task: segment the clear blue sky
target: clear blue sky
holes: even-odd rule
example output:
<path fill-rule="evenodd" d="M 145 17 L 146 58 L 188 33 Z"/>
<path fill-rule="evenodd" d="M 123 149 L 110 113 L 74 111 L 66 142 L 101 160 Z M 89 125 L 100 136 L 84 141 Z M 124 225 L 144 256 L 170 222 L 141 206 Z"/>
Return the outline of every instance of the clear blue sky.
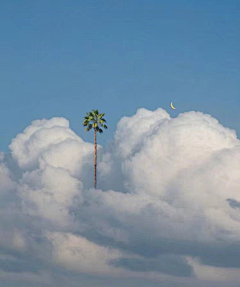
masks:
<path fill-rule="evenodd" d="M 215 117 L 223 124 L 235 129 L 240 135 L 240 16 L 240 0 L 204 0 L 198 1 L 188 0 L 120 0 L 90 0 L 86 1 L 74 0 L 43 0 L 39 1 L 25 0 L 0 0 L 0 108 L 0 132 L 1 136 L 0 150 L 7 151 L 11 139 L 29 125 L 32 120 L 57 116 L 63 116 L 70 120 L 71 128 L 87 141 L 93 141 L 93 134 L 85 134 L 82 125 L 82 120 L 86 112 L 94 108 L 106 113 L 109 129 L 99 138 L 99 142 L 105 145 L 108 140 L 112 138 L 118 121 L 121 117 L 133 115 L 139 107 L 144 107 L 148 109 L 164 108 L 174 117 L 181 112 L 196 110 L 209 113 Z M 172 100 L 177 108 L 176 112 L 171 110 L 169 105 Z"/>

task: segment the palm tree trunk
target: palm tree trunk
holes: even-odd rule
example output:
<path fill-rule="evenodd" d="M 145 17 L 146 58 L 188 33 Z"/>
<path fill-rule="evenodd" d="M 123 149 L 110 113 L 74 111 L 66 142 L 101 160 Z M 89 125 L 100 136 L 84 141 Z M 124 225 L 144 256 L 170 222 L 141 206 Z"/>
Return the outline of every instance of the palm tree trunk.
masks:
<path fill-rule="evenodd" d="M 97 131 L 95 128 L 94 133 L 94 138 L 95 152 L 95 156 L 94 171 L 94 187 L 96 190 L 97 184 Z"/>

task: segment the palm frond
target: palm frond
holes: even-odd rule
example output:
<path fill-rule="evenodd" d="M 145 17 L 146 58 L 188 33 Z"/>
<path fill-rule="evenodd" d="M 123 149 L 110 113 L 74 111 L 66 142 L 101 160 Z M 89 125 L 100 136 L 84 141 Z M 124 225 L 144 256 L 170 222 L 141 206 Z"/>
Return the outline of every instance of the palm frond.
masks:
<path fill-rule="evenodd" d="M 97 132 L 102 133 L 103 133 L 103 130 L 100 128 L 98 127 L 96 128 Z"/>
<path fill-rule="evenodd" d="M 86 132 L 92 129 L 92 124 L 89 124 L 85 130 L 85 132 Z"/>
<path fill-rule="evenodd" d="M 92 112 L 89 112 L 88 111 L 87 116 L 92 117 L 94 118 L 94 114 Z"/>
<path fill-rule="evenodd" d="M 107 121 L 103 118 L 98 120 L 100 121 L 98 122 L 103 123 Z"/>

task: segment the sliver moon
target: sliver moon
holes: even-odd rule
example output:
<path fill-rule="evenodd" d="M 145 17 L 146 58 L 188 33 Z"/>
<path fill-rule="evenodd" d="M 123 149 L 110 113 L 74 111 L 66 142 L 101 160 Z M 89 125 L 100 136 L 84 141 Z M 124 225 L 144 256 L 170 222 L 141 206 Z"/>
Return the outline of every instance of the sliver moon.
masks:
<path fill-rule="evenodd" d="M 172 109 L 176 109 L 173 105 L 172 101 L 171 104 L 170 104 Z"/>

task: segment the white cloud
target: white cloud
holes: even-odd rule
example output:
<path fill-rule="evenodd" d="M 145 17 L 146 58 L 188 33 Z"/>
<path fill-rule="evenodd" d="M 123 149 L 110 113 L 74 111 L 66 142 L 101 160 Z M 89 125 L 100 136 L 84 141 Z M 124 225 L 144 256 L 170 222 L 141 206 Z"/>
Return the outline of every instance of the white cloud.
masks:
<path fill-rule="evenodd" d="M 43 170 L 37 170 L 25 173 L 18 187 L 18 192 L 22 199 L 22 202 L 25 212 L 31 215 L 36 215 L 49 220 L 58 226 L 67 226 L 71 223 L 71 219 L 69 215 L 69 209 L 73 201 L 75 196 L 81 197 L 82 184 L 79 180 L 71 176 L 66 170 L 59 168 L 55 168 L 49 165 L 46 165 Z"/>
<path fill-rule="evenodd" d="M 89 274 L 109 274 L 116 273 L 116 269 L 109 265 L 107 261 L 118 258 L 120 256 L 120 252 L 116 250 L 99 246 L 93 243 L 82 237 L 77 236 L 70 233 L 66 233 L 54 232 L 47 235 L 53 245 L 53 260 L 59 265 L 71 270 L 88 273 Z"/>
<path fill-rule="evenodd" d="M 23 133 L 17 135 L 16 137 L 9 146 L 13 157 L 17 162 L 20 168 L 27 170 L 35 169 L 40 166 L 42 167 L 46 164 L 49 164 L 55 167 L 61 167 L 67 169 L 74 174 L 78 173 L 84 163 L 84 157 L 89 157 L 92 153 L 92 144 L 83 142 L 83 140 L 74 133 L 69 127 L 69 122 L 63 118 L 53 118 L 49 120 L 46 119 L 33 121 L 31 125 L 24 130 Z"/>
<path fill-rule="evenodd" d="M 0 219 L 0 245 L 7 249 L 22 250 L 27 253 L 34 249 L 33 256 L 44 266 L 61 266 L 67 270 L 89 274 L 122 274 L 127 274 L 136 277 L 154 275 L 157 280 L 165 280 L 166 276 L 176 283 L 180 282 L 177 277 L 186 276 L 181 282 L 182 286 L 190 286 L 194 282 L 199 286 L 208 286 L 204 280 L 216 281 L 220 285 L 224 277 L 211 275 L 220 271 L 226 274 L 235 274 L 240 269 L 240 194 L 240 143 L 234 131 L 223 126 L 211 116 L 198 112 L 187 112 L 173 119 L 163 108 L 152 112 L 141 108 L 134 116 L 122 118 L 118 124 L 114 139 L 104 154 L 99 145 L 98 185 L 99 189 L 88 188 L 93 185 L 93 144 L 85 142 L 70 129 L 68 120 L 62 118 L 44 119 L 35 121 L 13 140 L 10 146 L 11 152 L 20 172 L 16 175 L 5 157 L 1 153 L 0 168 L 0 195 L 3 202 L 13 202 L 11 211 L 0 205 L 0 213 L 11 214 Z M 14 227 L 14 216 L 19 216 Z M 203 277 L 204 269 L 209 276 Z M 196 279 L 191 271 L 195 272 Z"/>

